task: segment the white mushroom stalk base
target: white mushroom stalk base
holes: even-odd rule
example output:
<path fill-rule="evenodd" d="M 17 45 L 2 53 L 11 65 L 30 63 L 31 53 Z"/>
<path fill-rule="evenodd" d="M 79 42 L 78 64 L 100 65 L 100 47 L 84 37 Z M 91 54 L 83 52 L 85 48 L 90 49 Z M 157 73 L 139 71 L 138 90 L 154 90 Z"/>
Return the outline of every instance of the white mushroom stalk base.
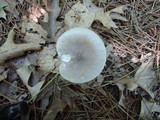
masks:
<path fill-rule="evenodd" d="M 62 34 L 59 38 L 57 42 L 56 48 L 59 56 L 62 62 L 59 68 L 60 73 L 63 78 L 71 82 L 76 83 L 84 83 L 94 79 L 95 78 L 100 74 L 104 67 L 106 60 L 106 50 L 103 42 L 99 36 L 94 32 L 88 29 L 84 28 L 74 28 Z"/>

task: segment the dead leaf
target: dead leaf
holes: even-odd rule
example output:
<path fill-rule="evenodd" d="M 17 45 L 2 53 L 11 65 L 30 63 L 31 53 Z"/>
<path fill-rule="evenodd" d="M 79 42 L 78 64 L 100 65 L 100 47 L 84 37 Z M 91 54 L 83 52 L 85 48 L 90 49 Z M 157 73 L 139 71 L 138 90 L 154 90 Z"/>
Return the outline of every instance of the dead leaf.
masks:
<path fill-rule="evenodd" d="M 24 66 L 16 70 L 18 75 L 19 75 L 21 79 L 31 94 L 32 97 L 36 96 L 39 92 L 44 82 L 44 80 L 43 80 L 39 82 L 35 85 L 32 87 L 28 84 L 28 82 L 32 72 L 29 68 L 30 63 L 29 62 L 27 58 L 24 65 Z"/>
<path fill-rule="evenodd" d="M 151 88 L 154 83 L 155 77 L 156 79 L 155 71 L 153 69 L 154 56 L 148 56 L 148 58 L 145 56 L 144 58 L 141 58 L 141 61 L 142 63 L 140 67 L 136 72 L 134 77 L 132 81 L 136 83 L 147 92 L 151 95 L 152 99 L 154 95 L 153 94 L 150 89 L 151 89 Z M 147 62 L 146 60 L 147 58 Z M 142 60 L 143 59 L 143 62 Z"/>
<path fill-rule="evenodd" d="M 43 48 L 43 49 L 40 53 L 37 60 L 37 65 L 40 66 L 40 69 L 46 71 L 50 72 L 56 68 L 56 65 L 57 59 L 53 57 L 56 55 L 56 51 L 55 46 L 51 45 L 48 46 Z"/>
<path fill-rule="evenodd" d="M 0 64 L 4 63 L 6 60 L 17 57 L 18 56 L 19 56 L 23 55 L 25 51 L 34 50 L 39 50 L 41 48 L 41 44 L 40 46 L 39 42 L 36 42 L 32 43 L 32 42 L 20 44 L 15 44 L 13 41 L 15 33 L 13 29 L 9 32 L 9 33 L 7 38 L 5 42 L 0 48 Z"/>
<path fill-rule="evenodd" d="M 72 6 L 71 10 L 65 15 L 65 27 L 68 29 L 76 27 L 82 27 L 89 28 L 93 22 L 95 20 L 99 20 L 105 27 L 109 28 L 113 27 L 114 28 L 118 28 L 115 23 L 112 19 L 111 17 L 113 17 L 115 19 L 121 20 L 123 21 L 127 21 L 127 19 L 119 14 L 121 14 L 125 13 L 123 11 L 126 6 L 124 5 L 118 7 L 106 12 L 104 12 L 104 9 L 98 8 L 90 1 L 91 0 L 87 1 L 83 0 L 84 4 L 82 4 L 79 2 Z M 110 15 L 111 13 L 111 16 Z"/>
<path fill-rule="evenodd" d="M 100 8 L 95 5 L 92 1 L 93 0 L 83 0 L 83 4 L 86 6 L 89 11 L 89 12 L 94 13 L 98 12 L 99 11 L 104 9 L 102 8 Z"/>
<path fill-rule="evenodd" d="M 153 119 L 152 116 L 154 112 L 160 113 L 160 105 L 155 104 L 157 103 L 152 103 L 144 99 L 141 101 L 141 106 L 140 117 L 146 120 L 152 120 Z"/>
<path fill-rule="evenodd" d="M 123 9 L 127 6 L 124 5 L 120 6 L 109 11 L 105 12 L 103 11 L 105 10 L 98 11 L 95 16 L 94 20 L 100 20 L 98 21 L 102 22 L 102 24 L 108 28 L 114 27 L 112 28 L 118 28 L 114 21 L 113 22 L 112 18 L 120 20 L 127 21 L 127 19 L 119 15 L 121 13 L 125 13 L 123 11 Z M 119 14 L 117 14 L 118 12 Z"/>
<path fill-rule="evenodd" d="M 7 92 L 7 96 L 8 96 L 12 99 L 16 99 L 17 97 L 16 93 L 18 92 L 18 81 L 15 80 L 9 87 Z"/>
<path fill-rule="evenodd" d="M 64 19 L 66 27 L 71 28 L 78 27 L 82 27 L 89 28 L 91 25 L 94 19 L 95 14 L 94 13 L 90 13 L 86 6 L 78 2 L 78 3 L 73 6 L 72 7 L 70 11 L 65 15 L 65 21 Z"/>
<path fill-rule="evenodd" d="M 116 84 L 118 87 L 120 91 L 120 98 L 118 103 L 120 103 L 118 104 L 124 107 L 125 109 L 126 107 L 125 103 L 124 105 L 125 97 L 123 93 L 124 89 L 125 91 L 125 86 L 122 84 L 116 83 Z"/>
<path fill-rule="evenodd" d="M 126 77 L 118 81 L 119 84 L 122 84 L 127 85 L 127 88 L 132 91 L 136 89 L 138 87 L 140 87 L 147 92 L 150 96 L 151 97 L 153 98 L 154 96 L 153 92 L 151 90 L 152 86 L 154 83 L 155 77 L 156 79 L 155 71 L 153 69 L 153 61 L 154 56 L 150 56 L 152 55 L 150 53 L 146 55 L 141 57 L 140 61 L 142 62 L 141 66 L 140 67 L 136 72 L 134 78 L 130 79 L 131 78 Z M 147 62 L 146 60 L 147 58 Z"/>
<path fill-rule="evenodd" d="M 63 99 L 61 99 L 61 93 L 60 95 L 61 91 L 60 93 L 61 89 L 60 91 L 59 88 L 54 89 L 56 90 L 55 93 L 54 97 L 55 95 L 53 102 L 51 106 L 44 117 L 43 120 L 55 120 L 55 119 L 57 115 L 57 113 L 61 111 L 61 113 L 66 106 L 67 106 L 67 102 Z"/>
<path fill-rule="evenodd" d="M 23 19 L 22 28 L 22 32 L 26 34 L 24 38 L 25 41 L 27 42 L 31 42 L 38 43 L 36 42 L 40 43 L 44 43 L 44 38 L 47 38 L 48 34 L 47 31 L 42 28 L 41 25 L 40 25 L 33 21 L 29 22 L 25 19 L 27 19 L 24 15 Z"/>

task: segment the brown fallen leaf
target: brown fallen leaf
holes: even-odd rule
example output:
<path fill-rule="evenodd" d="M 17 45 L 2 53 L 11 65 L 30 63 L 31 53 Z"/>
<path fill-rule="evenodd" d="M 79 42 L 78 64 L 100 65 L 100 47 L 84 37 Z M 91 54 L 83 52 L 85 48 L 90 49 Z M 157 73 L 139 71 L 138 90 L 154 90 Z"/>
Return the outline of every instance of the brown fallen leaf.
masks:
<path fill-rule="evenodd" d="M 159 117 L 157 118 L 153 118 L 153 114 L 156 113 L 160 113 L 160 105 L 157 104 L 159 103 L 154 103 L 156 102 L 152 103 L 150 102 L 144 99 L 141 101 L 141 104 L 140 117 L 145 120 L 155 120 L 153 119 L 158 120 L 159 120 L 160 116 L 158 115 L 154 117 Z"/>
<path fill-rule="evenodd" d="M 44 47 L 42 51 L 41 50 L 38 56 L 37 63 L 37 64 L 40 68 L 42 70 L 50 72 L 56 68 L 57 67 L 58 68 L 57 64 L 58 60 L 55 58 L 54 60 L 54 56 L 56 56 L 56 51 L 55 46 L 51 45 L 50 45 L 46 47 Z"/>
<path fill-rule="evenodd" d="M 38 43 L 36 42 L 40 43 L 44 43 L 44 38 L 47 38 L 48 33 L 47 32 L 47 31 L 42 28 L 41 25 L 40 25 L 33 21 L 29 22 L 27 20 L 26 16 L 23 16 L 22 29 L 21 28 L 22 33 L 23 33 L 25 34 L 24 39 L 24 41 L 28 42 L 32 42 L 33 44 L 33 42 Z"/>
<path fill-rule="evenodd" d="M 109 11 L 105 12 L 103 11 L 105 10 L 98 11 L 96 14 L 94 19 L 96 20 L 100 20 L 98 21 L 102 22 L 102 24 L 108 28 L 112 28 L 110 27 L 114 28 L 118 28 L 116 24 L 112 19 L 122 20 L 123 21 L 127 21 L 127 19 L 119 14 L 124 13 L 123 10 L 123 9 L 127 6 L 123 5 L 121 6 L 120 6 Z"/>
<path fill-rule="evenodd" d="M 32 97 L 36 96 L 39 92 L 44 82 L 44 80 L 43 80 L 39 82 L 33 86 L 31 87 L 28 82 L 29 82 L 30 77 L 32 72 L 29 68 L 30 62 L 29 63 L 28 59 L 27 58 L 24 65 L 22 65 L 24 66 L 16 70 L 18 75 L 19 75 L 21 79 L 31 94 Z"/>
<path fill-rule="evenodd" d="M 55 91 L 56 91 L 54 96 L 55 96 L 53 101 L 48 111 L 44 117 L 43 120 L 55 120 L 56 117 L 58 112 L 62 112 L 63 110 L 67 105 L 66 101 L 64 101 L 66 100 L 61 98 L 61 94 L 60 91 L 62 91 L 58 89 L 60 88 L 56 88 Z"/>
<path fill-rule="evenodd" d="M 156 74 L 153 68 L 154 59 L 154 55 L 153 55 L 149 53 L 143 57 L 142 56 L 140 61 L 142 62 L 142 63 L 139 69 L 137 70 L 133 79 L 132 82 L 136 83 L 148 93 L 149 93 L 149 94 L 153 99 L 153 95 L 154 97 L 152 90 L 151 92 L 152 87 L 155 82 L 156 76 Z"/>
<path fill-rule="evenodd" d="M 127 21 L 127 19 L 119 14 L 121 14 L 125 13 L 123 11 L 126 7 L 126 5 L 123 5 L 116 8 L 109 10 L 111 11 L 104 12 L 104 9 L 100 8 L 99 8 L 93 4 L 90 0 L 88 1 L 83 0 L 84 3 L 83 4 L 79 2 L 72 6 L 71 10 L 68 11 L 65 16 L 65 25 L 66 29 L 68 29 L 76 27 L 82 27 L 89 28 L 93 22 L 95 20 L 99 20 L 105 27 L 110 28 L 119 28 L 115 25 L 117 24 L 112 20 L 112 18 L 115 19 L 125 21 Z"/>
<path fill-rule="evenodd" d="M 0 48 L 0 64 L 3 64 L 6 60 L 17 57 L 18 56 L 19 56 L 23 55 L 25 51 L 34 50 L 40 50 L 41 46 L 39 43 L 40 42 L 34 42 L 33 44 L 33 42 L 18 44 L 16 44 L 13 42 L 15 33 L 13 28 L 9 33 L 7 38 L 5 42 Z"/>

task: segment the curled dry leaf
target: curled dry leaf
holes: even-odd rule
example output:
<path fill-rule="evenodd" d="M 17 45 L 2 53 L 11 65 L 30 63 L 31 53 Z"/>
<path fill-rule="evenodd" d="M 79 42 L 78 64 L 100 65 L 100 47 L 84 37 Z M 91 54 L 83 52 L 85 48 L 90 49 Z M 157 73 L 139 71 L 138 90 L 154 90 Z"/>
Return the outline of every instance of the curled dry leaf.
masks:
<path fill-rule="evenodd" d="M 44 80 L 41 81 L 36 84 L 32 87 L 28 84 L 28 82 L 30 78 L 32 72 L 29 68 L 30 63 L 29 63 L 28 59 L 27 58 L 24 65 L 22 65 L 24 66 L 16 70 L 18 75 L 19 75 L 21 79 L 31 94 L 32 98 L 33 97 L 38 94 L 44 82 Z"/>
<path fill-rule="evenodd" d="M 6 60 L 17 57 L 18 56 L 23 55 L 25 51 L 34 50 L 39 50 L 41 47 L 39 43 L 40 42 L 33 42 L 35 43 L 31 42 L 20 44 L 15 44 L 13 41 L 15 33 L 13 29 L 9 32 L 9 33 L 7 38 L 5 42 L 0 48 L 0 64 L 4 63 Z"/>
<path fill-rule="evenodd" d="M 111 18 L 116 19 L 124 21 L 127 21 L 127 19 L 119 14 L 121 14 L 125 13 L 122 11 L 127 7 L 124 5 L 120 6 L 109 11 L 105 12 L 104 13 L 104 9 L 100 8 L 99 8 L 96 6 L 90 1 L 86 1 L 84 0 L 84 4 L 78 3 L 72 6 L 71 10 L 65 15 L 65 24 L 68 29 L 76 27 L 82 27 L 89 28 L 93 22 L 95 20 L 99 20 L 105 27 L 109 28 L 113 27 L 114 28 L 118 28 L 115 23 Z"/>

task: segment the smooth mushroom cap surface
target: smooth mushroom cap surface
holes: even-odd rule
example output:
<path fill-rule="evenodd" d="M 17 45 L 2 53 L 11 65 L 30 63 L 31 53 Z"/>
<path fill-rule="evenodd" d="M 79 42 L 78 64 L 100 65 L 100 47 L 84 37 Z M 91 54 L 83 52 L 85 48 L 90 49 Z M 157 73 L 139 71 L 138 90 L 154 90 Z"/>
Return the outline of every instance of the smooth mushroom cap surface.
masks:
<path fill-rule="evenodd" d="M 59 38 L 57 42 L 56 47 L 58 54 L 62 62 L 59 68 L 60 73 L 63 78 L 71 82 L 76 83 L 84 83 L 94 79 L 95 78 L 100 74 L 103 69 L 105 65 L 106 59 L 106 50 L 103 42 L 99 36 L 94 32 L 86 28 L 73 28 L 63 33 Z"/>

